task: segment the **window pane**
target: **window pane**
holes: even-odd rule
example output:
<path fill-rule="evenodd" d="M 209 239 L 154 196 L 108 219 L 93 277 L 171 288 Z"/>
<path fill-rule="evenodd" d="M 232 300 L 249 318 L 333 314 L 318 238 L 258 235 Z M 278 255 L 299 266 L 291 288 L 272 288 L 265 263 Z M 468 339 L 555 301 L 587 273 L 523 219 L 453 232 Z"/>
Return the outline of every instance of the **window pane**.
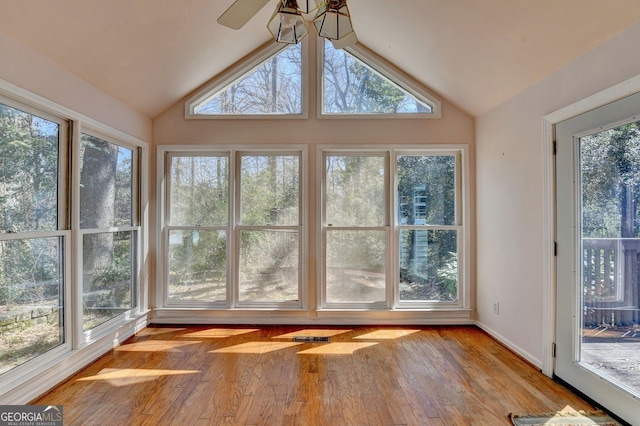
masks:
<path fill-rule="evenodd" d="M 221 156 L 205 156 L 199 157 L 185 156 L 183 157 L 171 157 L 170 172 L 169 204 L 170 212 L 170 225 L 224 226 L 228 224 L 228 158 Z"/>
<path fill-rule="evenodd" d="M 375 71 L 371 67 L 344 50 L 335 49 L 330 41 L 325 40 L 323 87 L 323 113 L 366 114 L 394 113 L 411 114 L 429 114 L 433 112 L 431 106 L 421 101 L 401 88 L 392 81 Z"/>
<path fill-rule="evenodd" d="M 302 110 L 301 45 L 297 44 L 286 48 L 264 62 L 248 74 L 233 82 L 232 85 L 195 106 L 194 110 L 195 114 L 227 114 L 231 115 L 246 114 L 300 114 Z"/>
<path fill-rule="evenodd" d="M 80 225 L 82 229 L 107 228 L 121 226 L 131 226 L 133 222 L 132 206 L 133 184 L 133 151 L 129 149 L 107 142 L 99 138 L 82 133 L 80 155 Z"/>
<path fill-rule="evenodd" d="M 169 299 L 173 301 L 193 301 L 208 302 L 223 301 L 227 299 L 226 285 L 227 281 L 227 239 L 226 232 L 222 231 L 190 230 L 171 230 L 169 234 Z"/>
<path fill-rule="evenodd" d="M 4 241 L 0 243 L 0 374 L 5 372 L 63 343 L 64 339 L 63 326 L 62 253 L 62 239 L 55 237 Z"/>
<path fill-rule="evenodd" d="M 297 226 L 299 222 L 299 156 L 277 156 L 241 156 L 241 221 L 243 225 L 256 225 L 261 226 L 270 225 Z"/>
<path fill-rule="evenodd" d="M 297 231 L 291 231 L 241 230 L 240 235 L 240 251 L 239 266 L 240 282 L 239 286 L 240 296 L 240 301 L 249 302 L 274 302 L 295 301 L 299 299 L 298 293 L 299 273 L 299 236 Z"/>
<path fill-rule="evenodd" d="M 135 267 L 135 232 L 118 232 L 112 233 L 87 234 L 83 236 L 83 330 L 88 330 L 135 307 L 135 279 L 134 275 Z"/>
<path fill-rule="evenodd" d="M 42 230 L 53 230 L 57 228 L 58 167 L 59 125 L 55 123 L 4 105 L 0 104 L 0 233 Z"/>
<path fill-rule="evenodd" d="M 457 230 L 400 230 L 400 300 L 405 301 L 456 301 L 458 292 Z"/>
<path fill-rule="evenodd" d="M 397 161 L 399 213 L 398 224 L 403 225 L 456 225 L 455 210 L 456 191 L 455 186 L 455 166 L 456 162 L 454 156 L 400 156 Z"/>
<path fill-rule="evenodd" d="M 326 303 L 361 303 L 384 302 L 386 298 L 386 278 L 385 274 L 386 242 L 385 231 L 371 230 L 359 231 L 328 230 L 326 236 Z"/>
<path fill-rule="evenodd" d="M 326 225 L 331 226 L 385 226 L 386 209 L 385 188 L 385 157 L 379 156 L 327 156 L 326 161 L 326 191 L 325 195 L 326 211 Z"/>

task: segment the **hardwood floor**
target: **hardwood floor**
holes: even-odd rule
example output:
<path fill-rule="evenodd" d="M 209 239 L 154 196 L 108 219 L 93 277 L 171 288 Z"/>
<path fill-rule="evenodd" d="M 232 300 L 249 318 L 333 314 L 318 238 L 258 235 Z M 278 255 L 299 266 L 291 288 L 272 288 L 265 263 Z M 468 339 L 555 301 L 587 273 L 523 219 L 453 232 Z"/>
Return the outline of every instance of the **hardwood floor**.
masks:
<path fill-rule="evenodd" d="M 509 412 L 547 412 L 570 406 L 576 409 L 593 409 L 588 404 L 538 371 L 475 327 L 330 327 L 314 328 L 290 326 L 248 327 L 199 326 L 195 327 L 149 327 L 33 403 L 64 405 L 65 425 L 186 425 L 227 424 L 253 425 L 509 425 Z M 330 336 L 330 343 L 293 342 L 293 336 Z"/>

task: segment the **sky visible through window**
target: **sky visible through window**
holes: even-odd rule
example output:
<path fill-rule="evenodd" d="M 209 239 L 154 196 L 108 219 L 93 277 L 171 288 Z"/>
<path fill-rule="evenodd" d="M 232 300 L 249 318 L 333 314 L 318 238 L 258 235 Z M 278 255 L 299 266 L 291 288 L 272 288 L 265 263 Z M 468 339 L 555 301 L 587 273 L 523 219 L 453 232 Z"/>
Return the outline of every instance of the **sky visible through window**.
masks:
<path fill-rule="evenodd" d="M 302 114 L 302 65 L 301 44 L 287 47 L 268 59 L 245 75 L 211 97 L 206 99 L 194 108 L 194 114 L 211 115 L 296 114 Z"/>
<path fill-rule="evenodd" d="M 336 50 L 330 42 L 325 41 L 323 94 L 323 113 L 328 114 L 430 114 L 434 112 L 431 106 L 419 100 L 414 96 L 363 62 L 344 50 Z"/>

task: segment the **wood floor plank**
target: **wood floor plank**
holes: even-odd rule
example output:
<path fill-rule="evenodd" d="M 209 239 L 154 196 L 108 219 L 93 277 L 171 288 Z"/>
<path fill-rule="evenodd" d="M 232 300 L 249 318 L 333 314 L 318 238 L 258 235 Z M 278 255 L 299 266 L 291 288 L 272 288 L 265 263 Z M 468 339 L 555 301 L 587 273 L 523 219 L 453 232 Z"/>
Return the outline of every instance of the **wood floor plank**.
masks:
<path fill-rule="evenodd" d="M 395 425 L 509 425 L 509 412 L 553 411 L 569 406 L 579 410 L 593 409 L 586 402 L 545 376 L 476 327 L 332 327 L 318 328 L 318 334 L 333 336 L 329 343 L 293 343 L 290 336 L 297 334 L 313 335 L 315 327 L 277 326 L 253 327 L 196 326 L 192 327 L 149 327 L 33 403 L 64 405 L 65 425 L 98 424 L 97 416 L 107 424 L 166 425 Z"/>

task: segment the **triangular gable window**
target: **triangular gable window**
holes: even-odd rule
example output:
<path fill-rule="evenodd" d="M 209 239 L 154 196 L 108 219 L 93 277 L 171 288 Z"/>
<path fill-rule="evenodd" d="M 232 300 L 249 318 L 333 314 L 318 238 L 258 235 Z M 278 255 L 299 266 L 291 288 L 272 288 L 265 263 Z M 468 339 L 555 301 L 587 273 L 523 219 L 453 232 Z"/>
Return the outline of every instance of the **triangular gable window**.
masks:
<path fill-rule="evenodd" d="M 336 50 L 330 42 L 324 41 L 322 96 L 321 115 L 330 116 L 389 116 L 393 117 L 404 116 L 427 117 L 435 118 L 440 117 L 440 102 L 427 93 L 416 84 L 391 67 L 376 63 L 376 55 L 362 48 L 353 48 Z"/>
<path fill-rule="evenodd" d="M 303 62 L 302 44 L 282 46 L 283 45 L 270 46 L 255 56 L 235 67 L 211 83 L 187 102 L 187 118 L 203 118 L 215 116 L 244 118 L 252 116 L 303 116 L 306 110 L 303 93 Z"/>

